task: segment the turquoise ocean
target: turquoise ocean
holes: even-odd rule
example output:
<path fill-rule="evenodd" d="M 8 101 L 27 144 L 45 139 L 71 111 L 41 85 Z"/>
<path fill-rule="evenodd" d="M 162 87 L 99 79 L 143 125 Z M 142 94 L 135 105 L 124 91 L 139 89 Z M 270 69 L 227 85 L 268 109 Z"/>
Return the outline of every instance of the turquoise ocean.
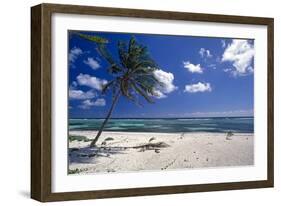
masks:
<path fill-rule="evenodd" d="M 254 117 L 207 117 L 205 118 L 144 118 L 145 119 L 137 118 L 120 118 L 110 119 L 105 127 L 104 131 L 137 132 L 162 132 L 166 133 L 183 132 L 219 132 L 223 133 L 231 131 L 231 132 L 244 133 L 254 133 Z M 98 130 L 100 127 L 104 119 L 69 119 L 69 130 L 81 130 L 79 131 L 88 130 Z"/>

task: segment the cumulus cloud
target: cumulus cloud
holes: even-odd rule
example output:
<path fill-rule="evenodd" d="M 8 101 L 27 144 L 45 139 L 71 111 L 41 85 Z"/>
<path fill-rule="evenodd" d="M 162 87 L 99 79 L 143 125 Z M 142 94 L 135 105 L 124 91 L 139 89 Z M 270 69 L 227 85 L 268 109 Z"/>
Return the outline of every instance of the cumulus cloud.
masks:
<path fill-rule="evenodd" d="M 72 63 L 76 62 L 75 61 L 78 57 L 78 56 L 82 54 L 83 52 L 80 48 L 76 47 L 74 47 L 70 50 L 69 55 L 69 61 Z"/>
<path fill-rule="evenodd" d="M 202 58 L 207 57 L 207 58 L 211 58 L 213 56 L 210 51 L 210 50 L 204 48 L 200 48 L 199 53 Z"/>
<path fill-rule="evenodd" d="M 101 98 L 97 99 L 94 103 L 94 106 L 105 106 L 106 104 L 106 103 L 105 99 Z"/>
<path fill-rule="evenodd" d="M 185 88 L 184 92 L 194 93 L 201 92 L 208 92 L 212 91 L 212 89 L 210 83 L 203 83 L 199 82 L 195 84 L 186 85 Z"/>
<path fill-rule="evenodd" d="M 164 93 L 157 89 L 154 89 L 153 91 L 154 97 L 158 98 L 159 99 L 165 98 L 168 96 L 164 94 Z"/>
<path fill-rule="evenodd" d="M 221 40 L 222 48 L 225 48 L 226 46 L 226 41 L 225 40 Z"/>
<path fill-rule="evenodd" d="M 88 99 L 83 101 L 78 107 L 82 109 L 89 109 L 94 106 L 105 106 L 106 104 L 106 103 L 105 99 L 101 98 L 98 99 L 94 101 L 92 101 Z"/>
<path fill-rule="evenodd" d="M 98 70 L 96 69 L 100 68 L 100 65 L 98 61 L 97 62 L 94 58 L 88 57 L 90 58 L 86 58 L 88 59 L 83 61 L 83 62 L 94 70 Z"/>
<path fill-rule="evenodd" d="M 105 85 L 107 82 L 107 80 L 96 78 L 98 77 L 91 76 L 87 74 L 84 74 L 80 73 L 76 78 L 79 85 L 86 86 L 87 86 L 94 89 L 101 91 L 104 84 Z"/>
<path fill-rule="evenodd" d="M 254 56 L 255 52 L 254 49 L 254 45 L 249 42 L 251 41 L 245 40 L 232 40 L 232 41 L 226 48 L 222 56 L 222 62 L 231 62 L 234 68 L 232 69 L 231 73 L 235 76 L 242 76 L 250 74 L 253 72 L 253 67 L 251 66 Z"/>
<path fill-rule="evenodd" d="M 95 97 L 96 97 L 96 93 L 92 90 L 90 90 L 86 92 L 85 92 L 81 90 L 71 89 L 69 91 L 69 98 L 75 100 L 90 99 L 91 99 Z"/>
<path fill-rule="evenodd" d="M 156 79 L 160 82 L 162 83 L 161 87 L 156 88 L 154 89 L 154 93 L 156 98 L 165 98 L 166 96 L 166 94 L 170 93 L 177 89 L 177 87 L 173 84 L 174 76 L 172 73 L 163 71 L 164 70 L 158 69 L 156 70 L 155 70 L 153 74 Z"/>
<path fill-rule="evenodd" d="M 184 61 L 183 64 L 185 69 L 186 68 L 189 72 L 194 73 L 203 73 L 203 69 L 201 68 L 200 64 L 195 65 L 188 61 Z"/>

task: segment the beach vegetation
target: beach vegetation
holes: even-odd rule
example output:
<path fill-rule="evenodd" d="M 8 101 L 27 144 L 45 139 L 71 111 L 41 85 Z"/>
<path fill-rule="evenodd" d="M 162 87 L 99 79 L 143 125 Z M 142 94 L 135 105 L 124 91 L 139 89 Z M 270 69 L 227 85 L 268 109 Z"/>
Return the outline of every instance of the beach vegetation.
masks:
<path fill-rule="evenodd" d="M 109 137 L 108 137 L 103 141 L 113 141 L 114 139 L 115 138 Z"/>
<path fill-rule="evenodd" d="M 84 136 L 78 135 L 69 135 L 69 140 L 70 142 L 75 141 L 82 141 L 86 142 L 91 141 L 91 140 Z"/>
<path fill-rule="evenodd" d="M 77 168 L 73 169 L 69 169 L 68 171 L 68 174 L 79 174 L 80 172 L 81 171 Z"/>

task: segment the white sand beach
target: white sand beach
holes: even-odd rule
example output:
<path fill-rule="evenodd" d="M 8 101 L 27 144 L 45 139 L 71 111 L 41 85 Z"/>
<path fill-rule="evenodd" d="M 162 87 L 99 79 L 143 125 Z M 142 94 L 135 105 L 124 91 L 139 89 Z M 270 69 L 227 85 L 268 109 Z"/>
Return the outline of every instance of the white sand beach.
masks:
<path fill-rule="evenodd" d="M 90 141 L 79 141 L 75 140 L 69 142 L 69 170 L 70 174 L 82 174 L 93 173 L 137 171 L 150 170 L 165 170 L 187 168 L 196 168 L 217 167 L 254 165 L 254 137 L 253 133 L 234 133 L 232 137 L 227 137 L 227 133 L 207 133 L 201 132 L 195 133 L 147 133 L 125 132 L 103 132 L 95 148 L 89 148 Z M 70 135 L 80 135 L 92 139 L 96 133 L 95 131 L 70 131 Z"/>

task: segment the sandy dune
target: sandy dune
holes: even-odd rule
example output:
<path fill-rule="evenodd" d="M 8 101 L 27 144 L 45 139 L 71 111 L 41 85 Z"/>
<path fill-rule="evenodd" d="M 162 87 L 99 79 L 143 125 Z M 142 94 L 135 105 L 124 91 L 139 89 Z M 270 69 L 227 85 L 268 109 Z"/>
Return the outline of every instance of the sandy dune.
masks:
<path fill-rule="evenodd" d="M 254 164 L 254 146 L 253 133 L 236 133 L 228 139 L 225 133 L 140 133 L 118 132 L 103 132 L 99 140 L 96 148 L 89 148 L 90 142 L 78 141 L 73 141 L 69 142 L 69 171 L 74 174 L 80 174 L 102 172 L 138 171 L 145 170 L 164 170 L 186 168 L 221 167 L 230 166 L 242 166 Z M 88 138 L 94 138 L 96 131 L 71 131 L 69 135 L 82 135 Z M 114 140 L 103 141 L 110 136 Z M 153 146 L 144 146 L 149 143 Z"/>

